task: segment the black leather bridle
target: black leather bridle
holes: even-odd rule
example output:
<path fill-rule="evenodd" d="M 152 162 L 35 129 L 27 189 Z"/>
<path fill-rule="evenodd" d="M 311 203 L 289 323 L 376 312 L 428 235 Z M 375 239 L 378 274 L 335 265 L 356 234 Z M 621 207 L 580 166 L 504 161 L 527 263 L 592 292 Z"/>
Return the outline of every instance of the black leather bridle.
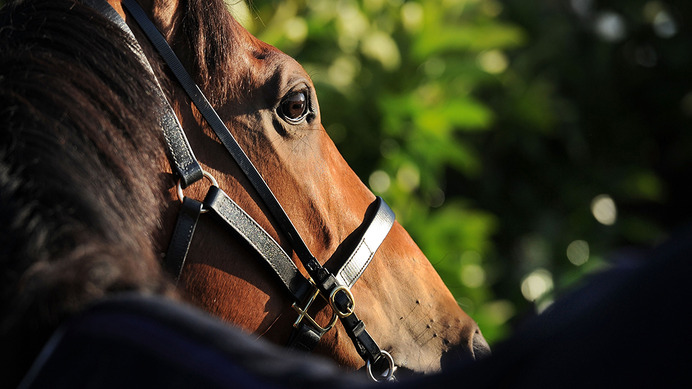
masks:
<path fill-rule="evenodd" d="M 365 325 L 354 312 L 355 302 L 350 289 L 363 273 L 394 223 L 395 216 L 386 203 L 379 197 L 372 204 L 366 221 L 360 230 L 364 230 L 354 250 L 335 275 L 323 267 L 311 253 L 273 193 L 196 84 L 185 69 L 166 41 L 135 0 L 122 0 L 123 4 L 164 60 L 190 98 L 252 185 L 289 241 L 310 277 L 306 279 L 283 249 L 262 227 L 245 212 L 220 188 L 213 177 L 202 169 L 195 156 L 176 116 L 159 86 L 156 98 L 160 106 L 160 119 L 173 170 L 179 179 L 178 192 L 182 204 L 164 264 L 177 279 L 181 273 L 200 213 L 209 212 L 243 239 L 269 266 L 278 277 L 293 298 L 293 307 L 299 314 L 289 341 L 289 347 L 312 351 L 324 334 L 340 320 L 366 364 L 370 377 L 375 380 L 390 380 L 394 378 L 395 365 L 391 355 L 379 347 L 365 329 Z M 83 0 L 89 5 L 122 29 L 130 39 L 134 51 L 146 69 L 154 76 L 153 71 L 134 35 L 120 15 L 104 0 Z M 318 324 L 307 312 L 318 296 L 324 298 L 333 311 L 332 320 L 325 326 Z M 183 189 L 205 177 L 212 183 L 203 202 L 183 196 Z"/>

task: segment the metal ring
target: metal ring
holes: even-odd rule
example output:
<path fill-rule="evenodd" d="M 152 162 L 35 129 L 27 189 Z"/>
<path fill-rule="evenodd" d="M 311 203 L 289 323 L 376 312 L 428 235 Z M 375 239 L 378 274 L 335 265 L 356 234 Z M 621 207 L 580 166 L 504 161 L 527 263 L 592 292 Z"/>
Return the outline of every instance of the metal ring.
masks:
<path fill-rule="evenodd" d="M 212 185 L 218 188 L 219 186 L 217 180 L 208 172 L 204 170 L 202 170 L 203 177 L 208 179 Z M 185 196 L 184 197 L 182 185 L 182 180 L 179 179 L 177 185 L 177 194 L 180 202 L 182 203 Z M 209 210 L 203 209 L 202 211 L 203 213 L 208 211 Z"/>
<path fill-rule="evenodd" d="M 345 286 L 337 286 L 331 293 L 329 297 L 329 302 L 334 312 L 341 318 L 345 318 L 353 314 L 355 307 L 355 301 L 352 292 Z M 351 308 L 345 312 L 340 311 L 337 307 L 335 303 L 335 295 L 340 291 L 344 291 L 347 295 L 351 302 Z"/>
<path fill-rule="evenodd" d="M 375 382 L 390 381 L 394 379 L 393 375 L 395 369 L 393 357 L 387 352 L 383 350 L 380 350 L 381 355 L 383 355 L 387 360 L 389 366 L 387 370 L 381 375 L 385 379 L 379 380 L 373 375 L 372 370 L 372 366 L 370 360 L 367 360 L 366 364 L 367 372 L 370 378 Z"/>

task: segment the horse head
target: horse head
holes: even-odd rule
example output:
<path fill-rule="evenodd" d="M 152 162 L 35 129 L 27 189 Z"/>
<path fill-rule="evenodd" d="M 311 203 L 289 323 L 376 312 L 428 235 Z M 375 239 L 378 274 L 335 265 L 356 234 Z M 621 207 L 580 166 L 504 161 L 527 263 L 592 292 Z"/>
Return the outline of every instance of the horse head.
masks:
<path fill-rule="evenodd" d="M 346 163 L 323 127 L 315 88 L 308 74 L 294 59 L 254 37 L 232 18 L 223 2 L 206 0 L 170 1 L 142 1 L 142 7 L 172 47 L 216 110 L 219 116 L 262 176 L 311 252 L 327 270 L 335 272 L 353 251 L 365 220 L 371 215 L 375 197 Z M 382 350 L 388 351 L 399 369 L 415 372 L 438 371 L 446 359 L 473 358 L 487 353 L 488 347 L 476 324 L 460 307 L 424 255 L 401 225 L 395 222 L 368 267 L 351 289 L 356 312 Z M 210 217 L 202 214 L 178 283 L 193 302 L 223 319 L 257 335 L 277 343 L 286 343 L 297 317 L 289 295 L 246 244 Z M 203 169 L 216 179 L 218 185 L 290 255 L 301 273 L 308 274 L 298 259 L 290 237 L 282 230 L 236 162 L 232 160 L 206 121 L 154 53 L 129 13 L 123 11 L 120 1 L 109 1 L 131 26 L 152 63 Z M 364 364 L 342 325 L 338 324 L 323 335 L 315 350 L 334 359 L 343 366 L 359 369 Z M 165 187 L 169 194 L 157 240 L 162 251 L 170 239 L 180 204 L 173 175 Z M 315 322 L 326 323 L 332 315 L 327 303 L 313 307 Z M 184 197 L 203 199 L 209 185 L 196 184 L 185 189 Z M 161 161 L 165 174 L 171 175 L 166 161 Z"/>

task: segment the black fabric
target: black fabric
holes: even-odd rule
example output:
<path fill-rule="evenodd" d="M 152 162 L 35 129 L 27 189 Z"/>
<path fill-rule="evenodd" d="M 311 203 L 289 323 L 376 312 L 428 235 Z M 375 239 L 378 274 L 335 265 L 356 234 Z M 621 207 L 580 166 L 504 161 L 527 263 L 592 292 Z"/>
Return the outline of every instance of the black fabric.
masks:
<path fill-rule="evenodd" d="M 594 277 L 582 288 L 556 301 L 550 309 L 530 322 L 506 341 L 495 346 L 492 356 L 480 361 L 449 364 L 442 373 L 393 383 L 395 388 L 428 388 L 457 387 L 480 388 L 608 388 L 616 387 L 652 388 L 687 387 L 692 380 L 692 371 L 687 364 L 692 342 L 690 306 L 692 297 L 692 231 L 657 249 L 643 262 L 627 262 Z M 297 387 L 304 389 L 316 387 L 373 387 L 354 376 L 339 371 L 328 363 L 303 353 L 295 353 L 256 341 L 197 310 L 158 298 L 130 295 L 103 302 L 72 321 L 56 334 L 27 377 L 22 388 L 141 387 L 232 387 L 236 388 Z"/>
<path fill-rule="evenodd" d="M 196 200 L 186 197 L 183 200 L 169 246 L 164 261 L 164 265 L 166 269 L 177 281 L 179 278 L 183 268 L 196 227 L 198 220 L 203 208 L 203 204 Z"/>
<path fill-rule="evenodd" d="M 449 372 L 416 380 L 401 386 L 406 388 L 462 386 L 472 388 L 667 388 L 688 387 L 692 381 L 692 370 L 689 365 L 692 340 L 692 229 L 661 246 L 643 259 L 626 258 L 608 271 L 594 276 L 583 287 L 559 299 L 545 312 L 526 324 L 506 341 L 494 346 L 492 356 L 479 362 L 448 366 Z"/>
<path fill-rule="evenodd" d="M 123 295 L 103 301 L 69 322 L 56 333 L 41 354 L 19 388 L 26 389 L 51 388 L 227 388 L 350 388 L 362 386 L 365 382 L 360 376 L 344 372 L 325 360 L 303 353 L 293 352 L 256 340 L 192 307 L 161 298 L 136 295 Z"/>

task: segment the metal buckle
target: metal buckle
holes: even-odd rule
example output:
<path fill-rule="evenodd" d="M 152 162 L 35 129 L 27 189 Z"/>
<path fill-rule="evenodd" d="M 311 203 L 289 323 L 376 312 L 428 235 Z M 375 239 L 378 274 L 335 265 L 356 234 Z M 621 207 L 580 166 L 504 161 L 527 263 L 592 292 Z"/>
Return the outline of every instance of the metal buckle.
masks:
<path fill-rule="evenodd" d="M 218 188 L 219 186 L 217 181 L 209 172 L 203 170 L 202 169 L 203 177 L 208 179 L 212 185 Z M 182 203 L 185 196 L 184 195 L 182 185 L 182 180 L 178 180 L 177 187 L 177 193 L 179 201 Z M 206 209 L 202 209 L 201 213 L 205 213 L 209 211 Z"/>
<path fill-rule="evenodd" d="M 310 323 L 322 332 L 323 334 L 329 331 L 336 323 L 338 319 L 337 311 L 332 308 L 333 312 L 332 318 L 326 327 L 323 327 L 319 324 L 309 315 L 308 311 L 311 306 L 319 294 L 321 296 L 319 289 L 315 285 L 315 284 L 311 277 L 309 280 L 315 287 L 315 291 L 312 295 L 308 300 L 304 308 L 300 308 L 296 303 L 292 303 L 292 307 L 299 315 L 293 325 L 296 329 L 304 318 Z M 326 298 L 325 301 L 330 302 Z"/>
<path fill-rule="evenodd" d="M 329 302 L 334 312 L 341 318 L 345 318 L 353 314 L 355 307 L 355 301 L 352 292 L 345 286 L 339 286 L 334 289 L 331 293 L 329 297 Z M 336 294 L 341 291 L 345 292 L 351 303 L 351 307 L 346 312 L 342 312 L 336 305 L 335 302 Z"/>
<path fill-rule="evenodd" d="M 368 359 L 366 363 L 367 372 L 370 378 L 376 382 L 389 381 L 395 380 L 394 375 L 395 370 L 396 370 L 393 358 L 387 351 L 380 350 L 381 355 L 384 357 L 388 365 L 386 370 L 378 374 L 382 378 L 378 380 L 372 372 L 372 362 Z"/>

